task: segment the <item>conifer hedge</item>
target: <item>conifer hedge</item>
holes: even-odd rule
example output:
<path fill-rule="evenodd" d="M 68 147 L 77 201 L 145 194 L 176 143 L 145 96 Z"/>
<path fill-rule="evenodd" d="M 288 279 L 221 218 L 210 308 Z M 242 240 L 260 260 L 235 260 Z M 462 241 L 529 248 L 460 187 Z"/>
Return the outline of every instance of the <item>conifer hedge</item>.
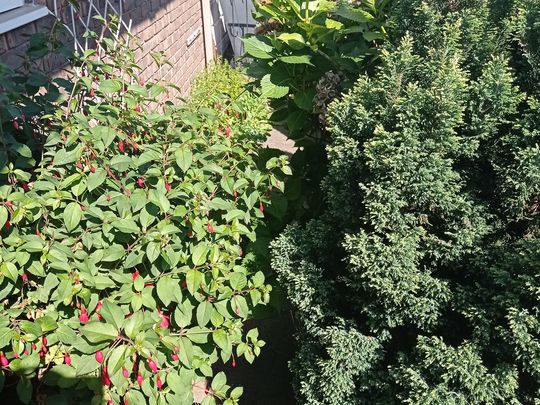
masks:
<path fill-rule="evenodd" d="M 322 184 L 326 209 L 321 216 L 304 225 L 291 225 L 273 244 L 273 265 L 286 289 L 299 321 L 298 351 L 291 364 L 298 398 L 304 404 L 532 404 L 540 402 L 540 221 L 540 122 L 539 81 L 540 6 L 537 1 L 443 0 L 395 0 L 393 11 L 393 45 L 384 50 L 381 65 L 373 77 L 361 76 L 353 90 L 332 106 L 330 117 L 331 145 L 327 148 L 329 171 Z"/>

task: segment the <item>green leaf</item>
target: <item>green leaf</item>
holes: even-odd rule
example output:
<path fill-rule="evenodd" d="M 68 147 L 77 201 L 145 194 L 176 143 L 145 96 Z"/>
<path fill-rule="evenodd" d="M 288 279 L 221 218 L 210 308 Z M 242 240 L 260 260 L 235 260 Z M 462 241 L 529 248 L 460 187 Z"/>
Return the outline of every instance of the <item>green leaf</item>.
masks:
<path fill-rule="evenodd" d="M 81 328 L 81 333 L 91 342 L 96 343 L 109 340 L 113 340 L 117 338 L 118 332 L 116 328 L 112 325 L 107 323 L 95 322 L 90 322 Z"/>
<path fill-rule="evenodd" d="M 105 180 L 107 176 L 107 172 L 103 169 L 101 168 L 97 168 L 94 173 L 91 173 L 88 177 L 87 181 L 87 185 L 88 191 L 92 191 L 101 185 Z"/>
<path fill-rule="evenodd" d="M 0 229 L 2 229 L 7 221 L 9 216 L 9 213 L 6 207 L 2 205 L 0 205 Z"/>
<path fill-rule="evenodd" d="M 198 325 L 202 327 L 206 326 L 210 319 L 210 317 L 212 310 L 212 305 L 209 301 L 204 301 L 200 302 L 197 308 L 196 315 Z"/>
<path fill-rule="evenodd" d="M 119 92 L 123 87 L 123 83 L 119 80 L 114 79 L 110 79 L 108 80 L 102 80 L 99 85 L 99 90 L 104 93 L 114 93 Z"/>
<path fill-rule="evenodd" d="M 175 157 L 177 165 L 178 165 L 183 172 L 185 172 L 188 170 L 192 163 L 193 155 L 190 149 L 186 147 L 182 147 L 178 149 L 177 149 L 175 153 Z"/>
<path fill-rule="evenodd" d="M 18 277 L 18 273 L 17 268 L 13 263 L 9 262 L 5 262 L 0 265 L 0 273 L 14 282 L 16 281 Z"/>
<path fill-rule="evenodd" d="M 191 269 L 187 271 L 186 276 L 186 281 L 187 287 L 189 291 L 192 295 L 196 293 L 198 290 L 203 280 L 203 274 L 199 271 L 195 269 Z"/>
<path fill-rule="evenodd" d="M 253 36 L 241 39 L 244 44 L 245 52 L 249 55 L 255 58 L 262 59 L 272 59 L 273 57 L 271 54 L 274 48 L 271 44 L 271 42 L 268 38 L 261 36 Z"/>
<path fill-rule="evenodd" d="M 112 222 L 111 225 L 112 226 L 122 232 L 128 234 L 135 234 L 139 232 L 140 232 L 140 228 L 139 228 L 134 220 L 127 218 L 122 218 L 124 219 L 119 219 Z"/>
<path fill-rule="evenodd" d="M 82 212 L 81 208 L 77 202 L 70 202 L 66 207 L 63 214 L 64 223 L 67 230 L 69 232 L 73 231 L 79 224 L 81 220 L 82 216 Z"/>
<path fill-rule="evenodd" d="M 146 251 L 146 255 L 150 263 L 153 263 L 159 256 L 161 252 L 160 243 L 156 242 L 149 242 L 147 246 Z"/>
<path fill-rule="evenodd" d="M 278 84 L 272 82 L 271 75 L 267 73 L 261 80 L 261 92 L 262 92 L 261 96 L 267 98 L 279 98 L 283 97 L 289 93 L 289 87 Z"/>
<path fill-rule="evenodd" d="M 279 58 L 279 60 L 288 64 L 302 64 L 313 65 L 311 62 L 311 57 L 308 55 L 293 55 L 289 56 L 284 56 Z"/>
<path fill-rule="evenodd" d="M 94 355 L 84 355 L 79 359 L 78 366 L 76 370 L 76 376 L 79 377 L 90 373 L 95 371 L 100 367 L 100 363 L 97 362 Z"/>
<path fill-rule="evenodd" d="M 178 280 L 174 279 L 170 276 L 166 276 L 160 278 L 157 283 L 157 293 L 159 298 L 165 306 L 169 306 L 171 302 L 175 301 L 178 302 L 181 300 L 181 291 Z"/>
<path fill-rule="evenodd" d="M 192 253 L 192 260 L 195 266 L 200 266 L 206 262 L 206 258 L 208 253 L 208 247 L 203 243 L 199 243 L 193 248 Z"/>
<path fill-rule="evenodd" d="M 292 48 L 296 50 L 304 48 L 306 45 L 304 37 L 301 34 L 297 33 L 283 33 L 278 36 L 279 40 L 285 43 L 291 47 Z"/>
<path fill-rule="evenodd" d="M 112 302 L 108 299 L 104 299 L 102 302 L 102 306 L 100 312 L 100 313 L 105 321 L 113 325 L 118 330 L 122 329 L 125 322 L 124 313 L 120 307 Z"/>

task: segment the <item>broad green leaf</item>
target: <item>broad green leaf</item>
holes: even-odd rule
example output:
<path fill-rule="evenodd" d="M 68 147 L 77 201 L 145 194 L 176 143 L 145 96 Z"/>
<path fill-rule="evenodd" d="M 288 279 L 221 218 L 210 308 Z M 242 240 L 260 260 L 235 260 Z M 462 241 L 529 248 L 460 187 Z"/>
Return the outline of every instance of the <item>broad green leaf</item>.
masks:
<path fill-rule="evenodd" d="M 81 333 L 91 342 L 95 343 L 109 340 L 113 340 L 117 338 L 118 332 L 116 328 L 112 325 L 107 323 L 95 322 L 90 322 L 81 328 Z"/>
<path fill-rule="evenodd" d="M 66 207 L 63 215 L 64 223 L 68 232 L 73 231 L 79 224 L 81 220 L 82 216 L 82 211 L 80 205 L 76 202 L 70 202 Z"/>
<path fill-rule="evenodd" d="M 107 176 L 107 172 L 103 169 L 101 168 L 97 168 L 94 173 L 91 173 L 88 177 L 87 181 L 87 185 L 88 191 L 92 191 L 101 185 L 105 180 Z"/>
<path fill-rule="evenodd" d="M 263 76 L 261 80 L 261 87 L 262 97 L 271 98 L 279 98 L 283 97 L 289 93 L 289 87 L 281 85 L 278 83 L 274 83 L 271 78 L 271 74 L 266 74 L 268 75 Z"/>
<path fill-rule="evenodd" d="M 112 302 L 108 299 L 104 299 L 102 302 L 102 306 L 100 310 L 100 313 L 106 322 L 110 323 L 112 325 L 118 330 L 122 329 L 124 325 L 125 321 L 124 317 L 124 313 L 120 307 Z"/>
<path fill-rule="evenodd" d="M 93 372 L 100 367 L 100 363 L 97 362 L 94 355 L 85 355 L 80 358 L 78 364 L 76 371 L 76 376 L 79 377 Z"/>
<path fill-rule="evenodd" d="M 255 58 L 262 59 L 270 59 L 273 57 L 271 54 L 274 49 L 269 39 L 265 37 L 261 36 L 250 36 L 252 37 L 243 38 L 241 39 L 244 44 L 245 50 L 247 54 Z"/>
<path fill-rule="evenodd" d="M 197 321 L 198 325 L 202 327 L 206 326 L 210 319 L 210 317 L 212 310 L 212 304 L 208 301 L 206 300 L 199 303 L 196 313 Z"/>
<path fill-rule="evenodd" d="M 190 149 L 186 147 L 182 147 L 178 149 L 177 149 L 175 153 L 175 157 L 177 165 L 178 165 L 183 172 L 186 172 L 190 167 L 192 163 L 193 157 L 193 155 Z"/>
<path fill-rule="evenodd" d="M 279 40 L 284 42 L 292 48 L 297 50 L 300 49 L 304 48 L 306 46 L 304 37 L 301 34 L 297 33 L 283 33 L 278 36 Z"/>

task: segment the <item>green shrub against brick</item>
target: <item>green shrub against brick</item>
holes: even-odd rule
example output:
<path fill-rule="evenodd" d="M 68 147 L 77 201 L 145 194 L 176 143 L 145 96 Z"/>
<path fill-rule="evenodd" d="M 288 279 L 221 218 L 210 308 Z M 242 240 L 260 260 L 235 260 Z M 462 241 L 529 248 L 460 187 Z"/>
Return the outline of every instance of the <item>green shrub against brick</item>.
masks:
<path fill-rule="evenodd" d="M 540 6 L 534 1 L 495 2 L 491 1 L 395 0 L 393 11 L 393 45 L 384 50 L 381 65 L 372 77 L 361 76 L 353 89 L 331 108 L 329 129 L 333 140 L 327 149 L 329 172 L 322 184 L 325 203 L 325 213 L 305 225 L 291 225 L 273 244 L 273 265 L 297 313 L 299 351 L 291 363 L 298 399 L 305 404 L 399 404 L 532 404 L 540 402 L 540 336 L 539 253 L 540 140 L 538 68 Z"/>

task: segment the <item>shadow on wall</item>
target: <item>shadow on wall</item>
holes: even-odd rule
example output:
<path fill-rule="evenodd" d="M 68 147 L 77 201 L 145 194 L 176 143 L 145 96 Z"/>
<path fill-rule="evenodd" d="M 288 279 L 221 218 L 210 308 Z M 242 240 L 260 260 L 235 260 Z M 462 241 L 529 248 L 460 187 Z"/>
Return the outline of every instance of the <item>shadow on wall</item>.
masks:
<path fill-rule="evenodd" d="M 154 79 L 168 81 L 178 86 L 183 94 L 188 94 L 192 79 L 206 65 L 201 0 L 108 0 L 114 8 L 123 11 L 123 19 L 127 24 L 131 19 L 131 33 L 137 38 L 143 47 L 137 51 L 137 61 L 142 71 L 142 79 Z M 21 58 L 28 46 L 29 35 L 40 32 L 48 33 L 55 19 L 51 16 L 26 25 L 0 36 L 0 62 L 16 67 L 20 65 Z M 84 29 L 80 19 L 86 20 L 91 2 L 104 15 L 107 5 L 105 0 L 80 0 L 81 8 L 80 15 L 72 14 L 67 0 L 56 0 L 59 13 L 70 28 L 78 33 L 77 37 L 84 43 L 82 36 Z M 44 69 L 53 74 L 65 66 L 65 61 L 57 56 L 44 62 Z M 165 66 L 158 71 L 151 56 L 151 52 L 163 52 L 171 64 Z M 53 11 L 55 0 L 37 0 L 34 2 L 47 5 Z M 65 43 L 74 43 L 74 38 L 66 34 Z"/>

